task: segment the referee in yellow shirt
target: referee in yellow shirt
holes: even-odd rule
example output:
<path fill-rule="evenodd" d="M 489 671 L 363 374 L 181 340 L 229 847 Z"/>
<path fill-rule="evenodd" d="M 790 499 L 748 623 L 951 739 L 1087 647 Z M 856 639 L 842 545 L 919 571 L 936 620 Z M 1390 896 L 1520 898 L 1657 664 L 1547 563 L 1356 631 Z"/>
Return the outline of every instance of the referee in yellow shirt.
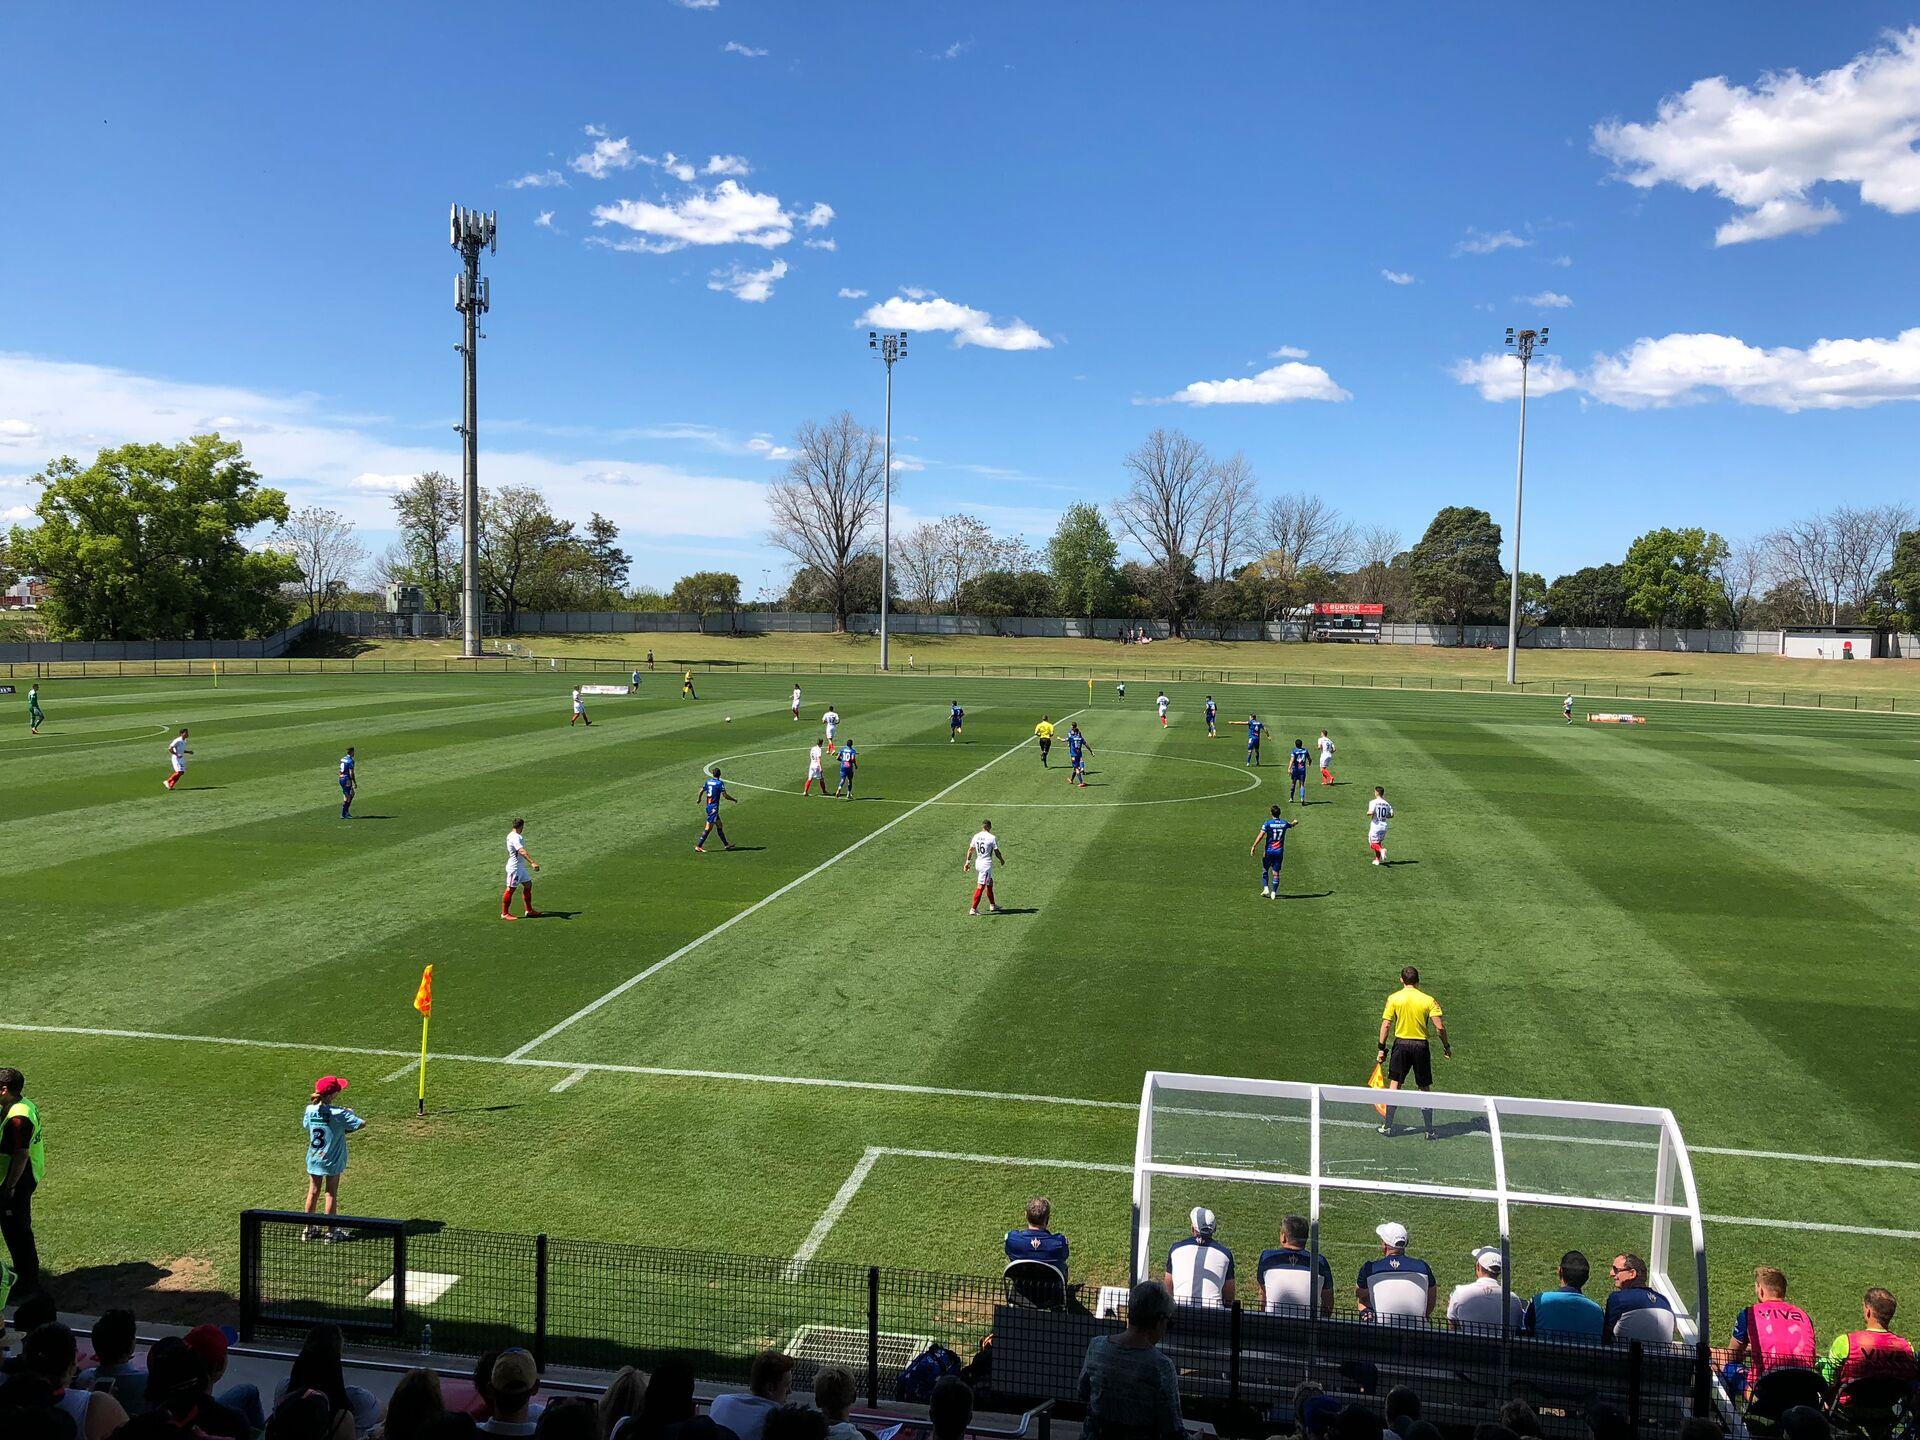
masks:
<path fill-rule="evenodd" d="M 1430 1091 L 1433 1083 L 1432 1057 L 1428 1035 L 1429 1024 L 1440 1039 L 1443 1057 L 1450 1060 L 1452 1054 L 1441 1007 L 1434 997 L 1418 988 L 1420 976 L 1416 967 L 1408 966 L 1401 970 L 1402 987 L 1386 999 L 1379 1031 L 1377 1059 L 1387 1068 L 1388 1089 L 1397 1091 L 1410 1073 L 1420 1091 Z M 1391 1136 L 1394 1128 L 1395 1107 L 1388 1106 L 1378 1133 Z M 1434 1140 L 1433 1110 L 1422 1109 L 1426 1138 Z"/>
<path fill-rule="evenodd" d="M 1035 734 L 1038 740 L 1038 748 L 1043 767 L 1047 767 L 1049 763 L 1048 759 L 1055 728 L 1048 716 L 1044 716 L 1035 728 Z"/>

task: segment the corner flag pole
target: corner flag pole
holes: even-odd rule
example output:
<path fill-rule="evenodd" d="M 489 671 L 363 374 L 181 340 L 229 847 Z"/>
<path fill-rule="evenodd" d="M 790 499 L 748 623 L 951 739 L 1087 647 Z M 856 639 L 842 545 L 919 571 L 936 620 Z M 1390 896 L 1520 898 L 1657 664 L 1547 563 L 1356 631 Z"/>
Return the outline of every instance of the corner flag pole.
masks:
<path fill-rule="evenodd" d="M 422 1033 L 419 1066 L 418 1097 L 418 1112 L 422 1117 L 425 1113 L 426 1079 L 428 1052 L 428 1035 L 432 1006 L 432 981 L 433 967 L 430 963 L 424 970 L 413 1004 L 422 1017 Z"/>

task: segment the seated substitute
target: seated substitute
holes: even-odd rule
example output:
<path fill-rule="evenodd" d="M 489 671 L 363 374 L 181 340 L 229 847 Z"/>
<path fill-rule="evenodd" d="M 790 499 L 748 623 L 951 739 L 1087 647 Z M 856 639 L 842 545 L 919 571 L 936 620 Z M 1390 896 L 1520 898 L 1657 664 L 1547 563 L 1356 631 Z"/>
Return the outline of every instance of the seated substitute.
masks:
<path fill-rule="evenodd" d="M 1837 1336 L 1819 1366 L 1823 1378 L 1837 1388 L 1856 1380 L 1884 1378 L 1913 1382 L 1916 1374 L 1915 1351 L 1909 1342 L 1889 1330 L 1898 1306 L 1894 1294 L 1878 1285 L 1865 1291 L 1862 1311 L 1864 1328 Z"/>
<path fill-rule="evenodd" d="M 1289 1215 L 1284 1219 L 1280 1247 L 1262 1251 L 1257 1262 L 1256 1275 L 1264 1307 L 1268 1312 L 1291 1311 L 1308 1312 L 1315 1305 L 1314 1294 L 1317 1287 L 1319 1311 L 1322 1315 L 1331 1316 L 1334 1308 L 1333 1281 L 1330 1265 L 1324 1256 L 1314 1256 L 1308 1251 L 1309 1221 L 1303 1216 Z"/>
<path fill-rule="evenodd" d="M 1436 1289 L 1433 1273 L 1426 1263 L 1405 1253 L 1410 1238 L 1406 1226 L 1390 1221 L 1375 1228 L 1382 1245 L 1382 1254 L 1360 1266 L 1355 1290 L 1362 1320 L 1429 1320 L 1435 1303 Z"/>
<path fill-rule="evenodd" d="M 1629 1252 L 1615 1257 L 1609 1268 L 1615 1289 L 1609 1295 L 1604 1307 L 1603 1332 L 1606 1339 L 1670 1341 L 1675 1333 L 1675 1321 L 1671 1305 L 1666 1296 L 1651 1288 L 1646 1260 Z"/>
<path fill-rule="evenodd" d="M 1447 1309 L 1447 1317 L 1450 1328 L 1458 1329 L 1467 1326 L 1498 1328 L 1507 1321 L 1517 1329 L 1521 1324 L 1523 1301 L 1508 1292 L 1503 1303 L 1503 1258 L 1499 1247 L 1487 1246 L 1472 1251 L 1476 1278 L 1453 1288 Z"/>
<path fill-rule="evenodd" d="M 1730 1396 L 1749 1395 L 1761 1376 L 1770 1370 L 1792 1367 L 1812 1368 L 1816 1362 L 1815 1326 L 1805 1311 L 1787 1300 L 1787 1276 L 1776 1267 L 1762 1266 L 1755 1269 L 1755 1302 L 1741 1310 L 1735 1319 L 1721 1377 Z"/>
<path fill-rule="evenodd" d="M 1050 1201 L 1045 1197 L 1035 1197 L 1027 1202 L 1025 1227 L 1008 1231 L 1005 1237 L 1005 1253 L 1007 1261 L 1038 1261 L 1054 1266 L 1064 1282 L 1068 1276 L 1069 1242 L 1065 1234 L 1050 1230 Z"/>
<path fill-rule="evenodd" d="M 1234 1260 L 1231 1251 L 1216 1242 L 1217 1217 L 1206 1207 L 1195 1207 L 1190 1213 L 1190 1236 L 1172 1245 L 1168 1254 L 1164 1286 L 1177 1303 L 1231 1307 L 1235 1298 Z"/>
<path fill-rule="evenodd" d="M 1560 1283 L 1556 1288 L 1536 1294 L 1524 1307 L 1521 1323 L 1522 1333 L 1599 1340 L 1604 1336 L 1604 1311 L 1600 1305 L 1584 1295 L 1584 1287 L 1590 1276 L 1590 1263 L 1584 1253 L 1574 1249 L 1561 1257 L 1557 1273 Z"/>

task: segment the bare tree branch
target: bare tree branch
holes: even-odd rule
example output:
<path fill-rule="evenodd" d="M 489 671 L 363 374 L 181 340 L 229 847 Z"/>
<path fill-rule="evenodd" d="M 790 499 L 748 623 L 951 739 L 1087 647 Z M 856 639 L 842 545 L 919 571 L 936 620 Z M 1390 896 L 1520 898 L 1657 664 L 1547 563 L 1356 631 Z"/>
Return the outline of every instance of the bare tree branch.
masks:
<path fill-rule="evenodd" d="M 1185 588 L 1201 539 L 1215 523 L 1218 479 L 1203 444 L 1177 430 L 1156 429 L 1124 462 L 1130 479 L 1127 491 L 1111 503 L 1115 521 L 1125 535 L 1147 552 L 1159 593 L 1160 605 L 1175 634 L 1180 633 Z"/>
<path fill-rule="evenodd" d="M 831 598 L 836 630 L 845 630 L 851 607 L 848 600 L 853 562 L 873 550 L 874 532 L 883 499 L 882 450 L 878 437 L 854 420 L 847 411 L 821 424 L 804 423 L 795 434 L 797 454 L 784 477 L 769 487 L 767 499 L 771 518 L 768 541 L 804 567 L 818 572 Z"/>

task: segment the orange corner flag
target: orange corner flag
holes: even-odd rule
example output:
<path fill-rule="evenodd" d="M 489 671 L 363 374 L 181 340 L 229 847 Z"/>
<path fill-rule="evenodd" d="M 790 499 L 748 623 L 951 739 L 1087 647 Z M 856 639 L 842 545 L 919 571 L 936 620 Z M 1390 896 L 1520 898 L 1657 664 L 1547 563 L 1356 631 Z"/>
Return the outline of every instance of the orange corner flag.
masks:
<path fill-rule="evenodd" d="M 1369 1088 L 1380 1089 L 1386 1087 L 1386 1081 L 1380 1064 L 1376 1063 L 1367 1082 Z M 1377 1104 L 1373 1107 L 1384 1120 L 1388 1113 L 1388 1106 L 1381 1104 Z"/>
<path fill-rule="evenodd" d="M 424 1016 L 430 1016 L 432 1007 L 432 989 L 433 967 L 430 963 L 425 967 L 412 1006 Z"/>

